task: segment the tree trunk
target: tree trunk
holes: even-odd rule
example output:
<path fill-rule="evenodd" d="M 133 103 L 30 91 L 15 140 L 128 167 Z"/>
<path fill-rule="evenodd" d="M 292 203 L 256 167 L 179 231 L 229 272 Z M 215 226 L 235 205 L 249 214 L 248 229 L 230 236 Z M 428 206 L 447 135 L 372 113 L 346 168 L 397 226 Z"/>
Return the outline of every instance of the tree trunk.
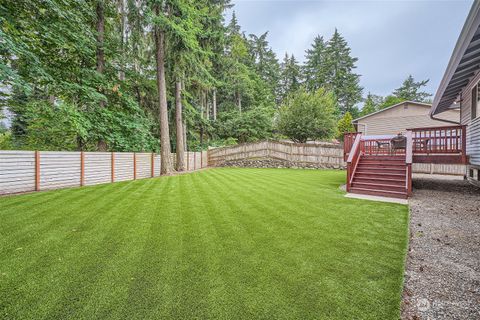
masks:
<path fill-rule="evenodd" d="M 187 139 L 187 126 L 185 118 L 183 121 L 183 126 L 184 142 L 184 151 L 187 152 L 188 152 Z"/>
<path fill-rule="evenodd" d="M 165 35 L 164 31 L 159 29 L 156 25 L 154 28 L 154 34 L 156 50 L 156 64 L 157 84 L 159 100 L 160 135 L 161 151 L 161 174 L 168 174 L 173 171 L 171 159 L 171 154 L 168 117 L 166 88 L 165 71 L 165 45 L 164 41 Z M 157 16 L 159 12 L 159 9 L 157 5 L 156 10 Z"/>
<path fill-rule="evenodd" d="M 210 115 L 211 111 L 210 108 L 211 110 L 210 104 L 211 104 L 209 100 L 209 92 L 207 91 L 205 95 L 206 112 L 206 116 L 207 120 L 210 120 Z"/>
<path fill-rule="evenodd" d="M 213 89 L 213 120 L 216 121 L 217 117 L 217 108 L 216 93 L 216 89 Z"/>
<path fill-rule="evenodd" d="M 96 27 L 97 35 L 96 65 L 96 70 L 99 74 L 103 74 L 105 66 L 104 47 L 104 5 L 103 0 L 98 0 L 96 7 L 97 23 Z M 97 151 L 107 151 L 107 145 L 105 141 L 100 137 L 97 143 Z M 99 105 L 100 109 L 105 107 L 105 101 L 100 101 Z"/>
<path fill-rule="evenodd" d="M 125 55 L 126 47 L 125 49 L 126 41 L 126 19 L 125 4 L 125 0 L 118 0 L 117 5 L 118 3 L 118 10 L 120 14 L 121 24 L 120 22 L 121 44 L 120 68 L 118 76 L 120 81 L 124 81 L 125 79 Z"/>
<path fill-rule="evenodd" d="M 242 112 L 242 103 L 241 94 L 238 92 L 236 93 L 237 97 L 237 106 L 240 112 Z"/>
<path fill-rule="evenodd" d="M 175 93 L 176 115 L 176 157 L 177 161 L 176 162 L 176 171 L 185 171 L 185 163 L 184 142 L 183 124 L 182 113 L 182 103 L 181 99 L 182 99 L 181 93 L 182 89 L 182 85 L 180 81 L 177 81 L 175 87 Z"/>

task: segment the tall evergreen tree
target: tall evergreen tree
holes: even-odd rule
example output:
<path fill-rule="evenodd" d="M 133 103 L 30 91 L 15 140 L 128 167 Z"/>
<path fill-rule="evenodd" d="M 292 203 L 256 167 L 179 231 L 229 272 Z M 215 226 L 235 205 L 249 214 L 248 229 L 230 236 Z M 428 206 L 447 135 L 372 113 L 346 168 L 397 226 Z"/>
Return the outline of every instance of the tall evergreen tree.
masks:
<path fill-rule="evenodd" d="M 394 90 L 393 95 L 398 98 L 403 100 L 407 100 L 421 102 L 429 102 L 429 98 L 433 95 L 431 94 L 420 90 L 426 86 L 429 81 L 429 79 L 421 81 L 416 82 L 412 75 L 409 75 L 402 84 L 402 86 Z"/>
<path fill-rule="evenodd" d="M 375 95 L 369 92 L 367 95 L 360 113 L 360 116 L 364 116 L 377 111 L 381 108 L 380 107 L 384 101 L 382 97 L 377 95 Z"/>
<path fill-rule="evenodd" d="M 326 73 L 326 44 L 322 36 L 316 36 L 311 48 L 307 49 L 305 59 L 306 57 L 305 63 L 303 67 L 304 76 L 305 80 L 305 84 L 308 90 L 314 91 L 322 87 L 326 86 L 327 82 Z"/>
<path fill-rule="evenodd" d="M 291 93 L 299 89 L 301 85 L 302 79 L 301 69 L 295 58 L 293 54 L 290 57 L 287 52 L 281 65 L 281 78 L 280 83 L 279 94 L 282 100 L 288 96 Z"/>
<path fill-rule="evenodd" d="M 351 50 L 346 41 L 340 34 L 336 28 L 332 37 L 328 42 L 325 51 L 325 64 L 326 87 L 334 92 L 337 99 L 340 114 L 342 115 L 348 111 L 353 114 L 357 112 L 354 107 L 357 103 L 361 101 L 363 88 L 359 85 L 360 76 L 354 72 L 358 58 L 352 57 L 351 54 Z"/>

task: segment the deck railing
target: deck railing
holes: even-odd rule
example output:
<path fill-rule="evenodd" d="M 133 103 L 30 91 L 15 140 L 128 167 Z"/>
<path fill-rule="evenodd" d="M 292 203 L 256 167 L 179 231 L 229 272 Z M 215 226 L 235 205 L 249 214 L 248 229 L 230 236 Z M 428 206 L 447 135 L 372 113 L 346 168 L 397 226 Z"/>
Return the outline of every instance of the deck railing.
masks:
<path fill-rule="evenodd" d="M 437 154 L 450 153 L 462 153 L 466 148 L 466 133 L 465 126 L 461 125 L 461 126 L 436 127 L 424 128 L 419 128 L 407 129 L 412 132 L 413 144 L 413 152 L 416 153 L 432 154 L 433 153 Z"/>
<path fill-rule="evenodd" d="M 356 136 L 361 133 L 355 132 L 351 133 L 344 133 L 344 161 L 347 161 L 348 157 L 348 155 L 354 143 Z"/>
<path fill-rule="evenodd" d="M 455 126 L 432 127 L 407 129 L 407 134 L 411 131 L 412 139 L 412 148 L 413 162 L 424 163 L 433 163 L 468 164 L 468 159 L 466 152 L 466 125 L 457 125 Z M 362 136 L 362 141 L 361 143 L 362 153 L 366 155 L 405 155 L 407 148 L 395 148 L 390 140 L 395 136 Z M 358 133 L 347 133 L 344 137 L 344 158 L 346 162 L 354 141 Z"/>
<path fill-rule="evenodd" d="M 357 166 L 359 161 L 362 150 L 361 143 L 361 137 L 362 137 L 361 133 L 360 133 L 355 136 L 355 139 L 351 148 L 349 154 L 347 161 L 347 178 L 346 191 L 349 192 Z"/>
<path fill-rule="evenodd" d="M 387 156 L 396 155 L 405 155 L 405 149 L 399 148 L 392 148 L 391 138 L 378 138 L 366 137 L 362 140 L 361 145 L 362 153 L 365 155 L 377 155 L 382 156 L 389 155 Z"/>

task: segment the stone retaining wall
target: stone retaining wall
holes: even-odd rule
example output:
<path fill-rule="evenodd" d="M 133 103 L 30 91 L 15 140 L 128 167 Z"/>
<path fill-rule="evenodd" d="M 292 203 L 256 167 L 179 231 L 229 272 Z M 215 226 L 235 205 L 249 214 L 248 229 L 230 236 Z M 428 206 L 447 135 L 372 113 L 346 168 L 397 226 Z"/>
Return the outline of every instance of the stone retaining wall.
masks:
<path fill-rule="evenodd" d="M 304 169 L 345 169 L 345 165 L 329 164 L 312 163 L 300 162 L 294 162 L 282 160 L 270 159 L 245 159 L 243 160 L 236 160 L 226 161 L 218 165 L 220 167 L 236 167 L 263 168 L 281 168 Z"/>

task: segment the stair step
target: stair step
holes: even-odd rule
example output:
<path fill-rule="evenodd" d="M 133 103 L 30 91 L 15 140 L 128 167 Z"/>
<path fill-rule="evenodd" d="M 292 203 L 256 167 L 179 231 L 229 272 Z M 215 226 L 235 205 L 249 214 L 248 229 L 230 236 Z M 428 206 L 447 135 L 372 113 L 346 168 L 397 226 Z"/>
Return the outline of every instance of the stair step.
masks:
<path fill-rule="evenodd" d="M 403 166 L 405 165 L 405 161 L 399 160 L 382 160 L 384 161 L 378 160 L 365 160 L 361 159 L 359 163 L 360 164 L 379 165 L 396 165 Z"/>
<path fill-rule="evenodd" d="M 405 155 L 401 156 L 384 156 L 378 155 L 380 156 L 370 155 L 362 155 L 361 159 L 370 160 L 386 161 L 390 160 L 401 161 L 405 161 L 406 157 Z"/>
<path fill-rule="evenodd" d="M 361 172 L 374 173 L 382 172 L 385 173 L 402 174 L 404 175 L 406 171 L 406 168 L 384 168 L 372 167 L 368 167 L 362 166 L 364 167 L 357 167 L 357 170 Z"/>
<path fill-rule="evenodd" d="M 404 192 L 406 187 L 404 183 L 404 185 L 400 185 L 384 184 L 377 182 L 371 183 L 359 182 L 355 182 L 355 180 L 352 184 L 352 187 L 356 187 L 366 189 L 390 191 L 393 191 Z"/>
<path fill-rule="evenodd" d="M 384 178 L 389 179 L 405 179 L 405 173 L 392 173 L 365 171 L 356 171 L 355 173 L 355 177 L 368 178 L 376 178 L 380 179 Z"/>
<path fill-rule="evenodd" d="M 381 196 L 398 198 L 403 199 L 407 199 L 407 194 L 405 190 L 404 192 L 392 191 L 384 190 L 368 189 L 356 187 L 351 187 L 350 190 L 351 193 L 363 194 L 370 195 Z"/>
<path fill-rule="evenodd" d="M 399 164 L 389 164 L 385 163 L 379 164 L 373 164 L 359 162 L 358 167 L 375 168 L 398 168 L 400 169 L 405 168 L 405 164 L 397 165 Z"/>
<path fill-rule="evenodd" d="M 405 176 L 400 176 L 396 178 L 375 177 L 367 177 L 359 176 L 355 175 L 353 182 L 370 183 L 389 184 L 394 185 L 405 186 L 406 181 L 405 180 Z"/>

